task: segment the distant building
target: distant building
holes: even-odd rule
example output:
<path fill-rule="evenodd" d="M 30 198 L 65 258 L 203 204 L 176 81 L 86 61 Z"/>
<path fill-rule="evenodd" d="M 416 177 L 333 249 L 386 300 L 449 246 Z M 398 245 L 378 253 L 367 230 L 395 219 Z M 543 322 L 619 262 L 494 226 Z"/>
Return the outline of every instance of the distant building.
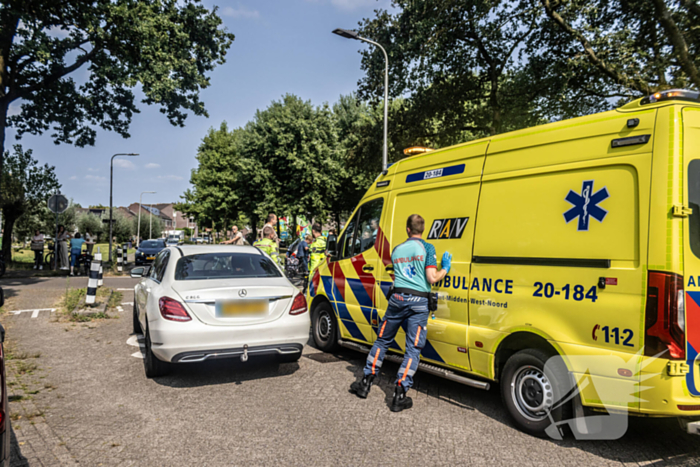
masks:
<path fill-rule="evenodd" d="M 187 228 L 195 229 L 196 225 L 193 219 L 187 217 L 182 213 L 174 209 L 174 203 L 160 203 L 156 204 L 141 204 L 142 213 L 147 215 L 150 213 L 155 216 L 158 216 L 163 222 L 165 230 L 175 230 Z M 138 213 L 139 203 L 132 203 L 128 208 L 134 213 Z"/>

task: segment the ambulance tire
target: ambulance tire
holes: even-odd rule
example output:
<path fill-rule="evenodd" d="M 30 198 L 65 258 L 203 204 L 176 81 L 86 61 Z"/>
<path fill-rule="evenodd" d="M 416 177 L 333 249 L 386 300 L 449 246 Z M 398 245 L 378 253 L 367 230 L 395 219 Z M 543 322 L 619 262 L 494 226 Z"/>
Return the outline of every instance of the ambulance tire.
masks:
<path fill-rule="evenodd" d="M 338 325 L 336 317 L 329 303 L 323 302 L 314 308 L 312 315 L 312 331 L 315 344 L 317 348 L 325 352 L 332 352 L 338 349 Z"/>
<path fill-rule="evenodd" d="M 545 430 L 553 424 L 572 419 L 573 410 L 571 402 L 561 403 L 570 393 L 571 383 L 566 366 L 558 355 L 553 357 L 547 366 L 546 364 L 552 355 L 540 350 L 526 349 L 516 353 L 509 358 L 504 366 L 500 380 L 501 393 L 503 401 L 511 417 L 520 429 L 534 436 L 542 437 L 546 436 Z"/>

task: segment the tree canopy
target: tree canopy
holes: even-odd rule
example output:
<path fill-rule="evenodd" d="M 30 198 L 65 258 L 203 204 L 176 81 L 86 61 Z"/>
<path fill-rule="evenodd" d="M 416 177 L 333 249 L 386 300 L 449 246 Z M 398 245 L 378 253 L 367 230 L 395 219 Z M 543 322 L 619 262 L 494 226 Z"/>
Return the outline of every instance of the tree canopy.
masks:
<path fill-rule="evenodd" d="M 60 186 L 53 167 L 46 164 L 41 167 L 32 156 L 32 150 L 24 151 L 21 145 L 15 145 L 13 153 L 6 152 L 5 156 L 6 160 L 2 174 L 2 193 L 0 205 L 2 209 L 3 229 L 2 250 L 4 257 L 9 261 L 11 257 L 11 243 L 15 222 L 21 218 L 34 221 L 25 223 L 24 230 L 29 232 L 41 227 L 41 214 L 46 210 L 46 201 Z"/>
<path fill-rule="evenodd" d="M 94 144 L 97 128 L 114 131 L 127 138 L 133 114 L 139 112 L 134 91 L 137 86 L 143 95 L 141 102 L 148 105 L 157 105 L 173 125 L 183 125 L 188 112 L 198 115 L 208 115 L 199 97 L 199 91 L 209 85 L 209 72 L 222 63 L 234 36 L 221 27 L 222 22 L 215 10 L 209 11 L 197 0 L 7 0 L 0 3 L 0 157 L 4 152 L 5 130 L 11 124 L 20 136 L 25 133 L 40 134 L 49 131 L 56 144 L 67 143 L 83 146 Z M 8 106 L 16 100 L 21 103 L 19 112 L 8 118 Z M 76 82 L 75 72 L 80 69 L 88 74 L 83 83 Z"/>

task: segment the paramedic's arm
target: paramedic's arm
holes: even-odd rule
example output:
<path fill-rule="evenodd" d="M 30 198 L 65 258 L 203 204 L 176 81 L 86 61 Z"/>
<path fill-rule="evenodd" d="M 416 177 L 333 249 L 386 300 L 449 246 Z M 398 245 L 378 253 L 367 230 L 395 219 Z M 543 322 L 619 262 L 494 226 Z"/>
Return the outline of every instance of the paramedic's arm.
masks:
<path fill-rule="evenodd" d="M 442 280 L 448 274 L 451 267 L 451 263 L 452 255 L 447 252 L 445 252 L 442 258 L 442 268 L 439 272 L 436 265 L 428 265 L 426 268 L 426 277 L 429 283 L 432 285 Z"/>
<path fill-rule="evenodd" d="M 442 280 L 446 276 L 448 271 L 444 269 L 438 271 L 436 267 L 428 267 L 426 270 L 426 275 L 428 282 L 432 285 Z"/>

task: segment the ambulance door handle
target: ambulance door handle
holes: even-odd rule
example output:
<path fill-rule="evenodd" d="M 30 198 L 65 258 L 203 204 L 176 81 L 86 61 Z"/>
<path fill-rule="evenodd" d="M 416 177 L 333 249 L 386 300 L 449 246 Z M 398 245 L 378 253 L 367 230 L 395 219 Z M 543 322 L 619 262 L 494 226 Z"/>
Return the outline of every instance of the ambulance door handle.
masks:
<path fill-rule="evenodd" d="M 363 272 L 370 272 L 374 270 L 374 267 L 370 265 L 366 265 L 362 267 Z"/>
<path fill-rule="evenodd" d="M 394 267 L 390 265 L 388 266 L 386 266 L 386 271 L 392 273 L 390 272 L 394 272 Z"/>

